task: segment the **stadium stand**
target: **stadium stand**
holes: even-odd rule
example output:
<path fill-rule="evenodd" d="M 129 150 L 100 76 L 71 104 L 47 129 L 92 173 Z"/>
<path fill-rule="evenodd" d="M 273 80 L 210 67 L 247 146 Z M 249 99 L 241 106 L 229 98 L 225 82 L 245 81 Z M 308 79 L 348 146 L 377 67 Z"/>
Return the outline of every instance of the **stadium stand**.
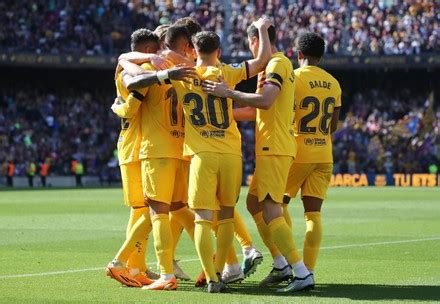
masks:
<path fill-rule="evenodd" d="M 340 129 L 335 135 L 335 173 L 404 173 L 427 172 L 432 164 L 440 167 L 440 108 L 430 95 L 433 89 L 438 100 L 439 93 L 435 83 L 439 71 L 430 67 L 439 63 L 440 30 L 435 1 L 408 1 L 396 6 L 393 1 L 326 1 L 322 0 L 300 1 L 277 0 L 269 1 L 162 1 L 63 1 L 53 0 L 15 1 L 8 0 L 0 2 L 0 50 L 11 62 L 0 66 L 2 77 L 0 87 L 0 163 L 6 169 L 8 160 L 14 160 L 16 175 L 25 176 L 28 162 L 42 163 L 47 157 L 51 160 L 50 175 L 72 175 L 71 161 L 76 158 L 84 163 L 85 174 L 99 176 L 102 181 L 113 181 L 119 179 L 115 151 L 119 122 L 109 109 L 115 97 L 111 69 L 115 63 L 109 61 L 105 67 L 99 62 L 94 65 L 93 77 L 89 69 L 78 67 L 71 70 L 59 70 L 61 63 L 48 70 L 38 66 L 40 57 L 33 58 L 31 64 L 28 56 L 14 72 L 9 67 L 17 62 L 20 52 L 59 55 L 63 61 L 67 56 L 102 56 L 115 55 L 128 49 L 129 33 L 139 27 L 152 28 L 188 15 L 194 16 L 206 29 L 217 31 L 230 55 L 225 61 L 236 60 L 250 55 L 245 37 L 246 27 L 258 16 L 264 13 L 273 16 L 278 27 L 278 46 L 293 58 L 295 53 L 294 38 L 303 30 L 317 31 L 326 39 L 329 62 L 334 70 L 347 69 L 336 75 L 343 85 L 343 115 Z M 243 141 L 244 172 L 251 175 L 254 167 L 254 123 L 240 123 Z M 394 63 L 398 64 L 399 71 L 383 76 L 380 81 L 373 81 Z M 42 75 L 51 79 L 64 79 L 64 83 L 41 82 Z M 347 61 L 332 61 L 333 55 L 349 55 Z M 399 92 L 393 82 L 408 89 Z M 421 84 L 413 79 L 428 79 L 428 83 Z M 89 85 L 96 79 L 102 80 L 94 86 Z M 243 85 L 252 91 L 252 82 Z M 384 55 L 408 55 L 397 58 Z M 28 66 L 36 67 L 29 73 Z M 353 84 L 354 74 L 358 80 Z M 369 65 L 374 62 L 374 71 Z"/>

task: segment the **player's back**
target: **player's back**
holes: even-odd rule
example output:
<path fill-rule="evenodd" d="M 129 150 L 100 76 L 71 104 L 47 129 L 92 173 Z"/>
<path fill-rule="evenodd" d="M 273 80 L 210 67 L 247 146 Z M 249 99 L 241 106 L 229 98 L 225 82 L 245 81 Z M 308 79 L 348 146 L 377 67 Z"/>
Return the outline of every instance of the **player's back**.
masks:
<path fill-rule="evenodd" d="M 294 82 L 293 67 L 290 60 L 281 52 L 277 52 L 272 55 L 272 57 L 266 67 L 265 71 L 259 74 L 259 83 L 257 89 L 257 93 L 261 93 L 264 85 L 274 85 L 279 87 L 280 91 L 278 96 L 270 108 L 266 110 L 262 109 L 257 109 L 256 126 L 256 147 L 255 149 L 256 155 L 277 155 L 294 156 L 296 152 L 296 147 L 292 132 L 292 125 L 294 117 L 294 95 L 295 87 Z"/>
<path fill-rule="evenodd" d="M 245 63 L 229 65 L 220 63 L 216 66 L 196 66 L 197 78 L 192 79 L 190 83 L 172 81 L 179 98 L 182 102 L 185 115 L 185 136 L 184 155 L 192 155 L 201 152 L 208 152 L 227 153 L 241 155 L 241 136 L 232 113 L 233 105 L 233 101 L 227 98 L 217 97 L 202 91 L 202 81 L 209 80 L 217 82 L 221 76 L 230 87 L 235 87 L 236 84 L 248 77 L 247 72 L 247 67 Z"/>
<path fill-rule="evenodd" d="M 295 70 L 296 85 L 295 92 L 295 135 L 297 140 L 298 148 L 297 156 L 295 161 L 303 163 L 333 163 L 332 150 L 331 133 L 330 128 L 332 115 L 334 108 L 341 106 L 341 89 L 339 83 L 334 77 L 324 70 L 316 66 L 305 66 Z"/>
<path fill-rule="evenodd" d="M 119 164 L 123 164 L 139 160 L 138 156 L 140 147 L 141 135 L 141 114 L 138 110 L 134 115 L 129 118 L 121 118 L 121 129 L 117 144 Z M 124 103 L 128 100 L 130 93 L 127 88 L 123 84 L 122 77 L 122 73 L 119 73 L 115 81 L 119 102 Z"/>
<path fill-rule="evenodd" d="M 145 97 L 141 107 L 142 117 L 142 139 L 140 153 L 140 158 L 182 158 L 183 153 L 184 127 L 182 105 L 177 98 L 176 92 L 172 85 L 164 84 L 156 84 L 144 89 Z M 156 71 L 156 69 L 150 63 L 146 63 L 141 66 L 146 70 Z"/>

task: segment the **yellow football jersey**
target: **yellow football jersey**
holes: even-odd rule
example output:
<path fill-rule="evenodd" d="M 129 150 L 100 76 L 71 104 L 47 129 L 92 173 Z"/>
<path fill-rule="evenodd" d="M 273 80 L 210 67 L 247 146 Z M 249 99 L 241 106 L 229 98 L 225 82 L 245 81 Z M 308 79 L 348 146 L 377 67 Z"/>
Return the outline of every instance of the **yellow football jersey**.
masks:
<path fill-rule="evenodd" d="M 273 53 L 273 55 L 266 67 L 265 71 L 259 74 L 259 81 L 257 89 L 257 93 L 261 93 L 264 85 L 274 85 L 280 88 L 280 93 L 269 110 L 257 109 L 256 120 L 256 144 L 255 151 L 256 155 L 274 155 L 295 156 L 297 148 L 292 130 L 292 126 L 294 118 L 294 101 L 295 81 L 292 63 L 282 52 Z"/>
<path fill-rule="evenodd" d="M 139 108 L 142 102 L 143 96 L 140 92 L 136 91 L 130 93 L 124 86 L 122 80 L 122 73 L 119 73 L 115 81 L 117 90 L 117 95 L 120 102 L 112 106 L 112 110 L 121 118 L 121 129 L 117 145 L 118 153 L 118 159 L 120 165 L 132 162 L 139 161 L 138 157 L 139 153 L 141 138 L 141 112 Z"/>
<path fill-rule="evenodd" d="M 241 136 L 232 114 L 233 102 L 231 99 L 217 97 L 203 92 L 201 85 L 204 80 L 218 81 L 221 75 L 229 87 L 234 87 L 240 82 L 248 78 L 248 68 L 247 61 L 239 64 L 229 64 L 220 63 L 216 66 L 201 66 L 195 67 L 198 77 L 193 79 L 191 83 L 187 83 L 180 81 L 171 81 L 176 90 L 179 102 L 182 102 L 185 119 L 185 134 L 184 155 L 193 155 L 200 152 L 210 152 L 236 154 L 241 156 Z"/>
<path fill-rule="evenodd" d="M 145 89 L 145 97 L 141 107 L 142 119 L 142 138 L 139 156 L 140 159 L 149 158 L 172 158 L 183 159 L 183 154 L 184 128 L 182 104 L 178 99 L 175 90 L 172 85 L 162 84 L 155 84 Z M 146 63 L 141 66 L 146 70 L 157 71 L 152 64 Z"/>
<path fill-rule="evenodd" d="M 342 92 L 338 81 L 332 76 L 324 70 L 316 66 L 305 66 L 295 70 L 296 85 L 295 94 L 295 134 L 298 147 L 298 152 L 295 161 L 299 163 L 333 163 L 332 146 L 330 127 L 332 115 L 334 108 L 341 106 L 341 96 Z"/>

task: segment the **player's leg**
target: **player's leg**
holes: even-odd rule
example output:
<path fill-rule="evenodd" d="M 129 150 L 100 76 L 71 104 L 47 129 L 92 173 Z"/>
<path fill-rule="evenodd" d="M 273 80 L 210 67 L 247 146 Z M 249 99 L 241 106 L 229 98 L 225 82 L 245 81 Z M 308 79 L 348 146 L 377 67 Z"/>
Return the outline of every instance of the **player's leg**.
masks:
<path fill-rule="evenodd" d="M 332 164 L 316 164 L 315 168 L 313 171 L 304 183 L 301 191 L 304 208 L 304 215 L 306 223 L 306 229 L 303 253 L 305 264 L 310 271 L 313 272 L 315 268 L 322 238 L 321 210 L 322 204 L 327 192 L 330 181 L 333 168 Z"/>
<path fill-rule="evenodd" d="M 313 285 L 308 279 L 310 274 L 305 266 L 303 261 L 296 248 L 290 228 L 283 215 L 283 211 L 282 204 L 290 168 L 294 158 L 283 156 L 258 156 L 256 162 L 256 172 L 258 185 L 257 186 L 259 199 L 262 203 L 263 209 L 263 218 L 269 229 L 271 238 L 273 242 L 288 262 L 294 271 L 295 277 L 292 282 L 297 282 L 294 289 L 284 290 L 282 291 L 295 291 L 304 289 Z M 304 283 L 298 284 L 299 281 Z"/>
<path fill-rule="evenodd" d="M 212 245 L 212 230 L 215 210 L 219 209 L 216 199 L 217 183 L 217 171 L 219 163 L 219 158 L 216 153 L 203 152 L 194 155 L 191 160 L 190 167 L 190 172 L 188 192 L 188 204 L 195 213 L 194 241 L 197 253 L 206 277 L 206 282 L 219 283 L 219 278 L 216 272 L 213 260 L 214 249 Z"/>
<path fill-rule="evenodd" d="M 234 213 L 235 229 L 235 237 L 239 242 L 242 249 L 244 259 L 243 260 L 242 265 L 240 269 L 245 277 L 248 277 L 256 271 L 257 267 L 263 260 L 263 256 L 261 252 L 254 246 L 252 238 L 240 213 L 236 209 Z M 230 261 L 227 261 L 227 266 L 231 265 Z M 234 269 L 231 269 L 232 274 L 233 273 Z M 234 273 L 238 273 L 237 269 Z M 235 269 L 238 268 L 234 265 Z"/>
<path fill-rule="evenodd" d="M 149 200 L 150 210 L 150 214 L 154 239 L 154 246 L 160 269 L 160 278 L 153 283 L 143 288 L 150 290 L 173 290 L 177 288 L 177 284 L 173 267 L 173 249 L 174 243 L 170 225 L 169 212 L 174 190 L 175 176 L 179 164 L 177 159 L 162 158 L 156 159 L 146 159 L 142 161 L 143 171 L 146 178 L 144 185 L 145 193 Z"/>
<path fill-rule="evenodd" d="M 193 211 L 188 208 L 188 204 L 186 203 L 188 200 L 188 190 L 189 168 L 189 161 L 181 160 L 180 163 L 179 169 L 177 170 L 175 180 L 178 181 L 175 185 L 174 189 L 173 198 L 173 202 L 170 207 L 170 219 L 173 221 L 177 221 L 185 230 L 192 241 L 194 241 L 194 225 L 195 216 Z M 173 265 L 174 263 L 174 272 L 177 278 L 183 280 L 190 280 L 190 278 L 181 268 L 178 263 L 174 258 Z M 177 246 L 177 241 L 175 241 L 174 250 L 175 255 L 175 249 Z"/>
<path fill-rule="evenodd" d="M 260 286 L 264 287 L 267 286 L 274 286 L 280 283 L 291 279 L 292 275 L 290 266 L 273 241 L 270 235 L 270 231 L 263 218 L 263 205 L 259 202 L 258 193 L 258 179 L 257 175 L 261 170 L 253 172 L 254 174 L 247 198 L 247 208 L 253 217 L 257 227 L 257 229 L 261 238 L 271 254 L 273 261 L 273 268 L 267 276 L 260 282 Z"/>
<path fill-rule="evenodd" d="M 130 207 L 130 216 L 126 233 L 126 240 L 119 250 L 114 259 L 107 267 L 107 274 L 125 285 L 138 287 L 152 282 L 145 274 L 146 269 L 145 258 L 145 252 L 147 245 L 147 238 L 151 230 L 151 224 L 149 216 L 149 209 L 145 206 L 142 188 L 141 173 L 140 162 L 120 165 L 124 197 L 124 203 Z"/>

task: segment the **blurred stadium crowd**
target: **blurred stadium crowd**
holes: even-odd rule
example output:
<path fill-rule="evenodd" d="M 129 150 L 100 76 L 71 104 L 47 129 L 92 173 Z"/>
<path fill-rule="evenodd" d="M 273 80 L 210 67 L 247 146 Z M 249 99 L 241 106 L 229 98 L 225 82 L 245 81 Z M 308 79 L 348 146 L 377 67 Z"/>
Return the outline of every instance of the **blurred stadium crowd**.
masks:
<path fill-rule="evenodd" d="M 67 175 L 71 173 L 71 162 L 75 159 L 83 163 L 86 174 L 99 176 L 104 181 L 117 181 L 119 172 L 115 147 L 120 126 L 118 120 L 109 109 L 114 98 L 113 91 L 87 90 L 80 93 L 73 89 L 69 90 L 45 91 L 28 89 L 24 91 L 10 90 L 0 96 L 0 160 L 14 159 L 17 175 L 26 175 L 30 161 L 40 164 L 49 158 L 51 174 Z M 347 111 L 339 129 L 334 136 L 335 173 L 428 173 L 439 165 L 440 155 L 440 108 L 435 109 L 432 98 L 425 92 L 404 91 L 368 89 L 349 96 L 343 96 Z M 239 123 L 243 140 L 244 172 L 251 175 L 254 167 L 254 122 Z"/>
<path fill-rule="evenodd" d="M 278 27 L 278 44 L 288 55 L 293 56 L 295 49 L 291 41 L 303 30 L 310 30 L 320 33 L 325 38 L 330 54 L 415 54 L 440 50 L 440 17 L 438 1 L 432 0 L 343 0 L 258 0 L 250 1 L 194 0 L 190 1 L 176 0 L 102 0 L 69 1 L 65 0 L 5 0 L 0 2 L 0 44 L 3 50 L 43 53 L 79 53 L 83 55 L 117 54 L 128 49 L 128 37 L 133 30 L 141 27 L 154 28 L 158 25 L 172 22 L 181 17 L 194 16 L 205 29 L 215 31 L 223 40 L 232 56 L 250 56 L 245 36 L 247 26 L 259 16 L 263 14 L 273 16 Z"/>
<path fill-rule="evenodd" d="M 65 54 L 71 53 L 87 55 L 118 54 L 127 50 L 131 30 L 141 27 L 153 28 L 160 24 L 170 23 L 181 17 L 191 15 L 206 29 L 215 31 L 222 39 L 231 56 L 250 56 L 245 37 L 247 26 L 258 16 L 264 13 L 274 17 L 278 30 L 277 45 L 293 58 L 295 50 L 293 40 L 302 30 L 311 30 L 319 33 L 327 40 L 327 53 L 363 55 L 415 54 L 440 51 L 440 15 L 438 2 L 433 0 L 373 0 L 369 1 L 351 0 L 296 0 L 214 1 L 150 0 L 47 0 L 19 1 L 6 0 L 0 2 L 0 50 L 11 52 L 27 52 Z M 31 164 L 50 163 L 50 174 L 63 175 L 72 174 L 72 160 L 83 163 L 85 174 L 100 176 L 103 181 L 117 180 L 119 173 L 115 148 L 119 129 L 119 121 L 109 110 L 114 98 L 114 90 L 96 88 L 91 89 L 40 87 L 25 85 L 18 87 L 2 87 L 0 97 L 0 164 L 6 173 L 8 160 L 13 160 L 16 175 L 27 175 Z M 420 173 L 437 171 L 440 160 L 440 108 L 435 106 L 430 91 L 398 90 L 394 87 L 375 89 L 370 87 L 344 94 L 343 103 L 346 108 L 340 128 L 335 135 L 334 153 L 335 157 L 334 173 Z M 254 123 L 240 123 L 243 140 L 244 169 L 246 174 L 252 174 L 254 165 Z"/>

